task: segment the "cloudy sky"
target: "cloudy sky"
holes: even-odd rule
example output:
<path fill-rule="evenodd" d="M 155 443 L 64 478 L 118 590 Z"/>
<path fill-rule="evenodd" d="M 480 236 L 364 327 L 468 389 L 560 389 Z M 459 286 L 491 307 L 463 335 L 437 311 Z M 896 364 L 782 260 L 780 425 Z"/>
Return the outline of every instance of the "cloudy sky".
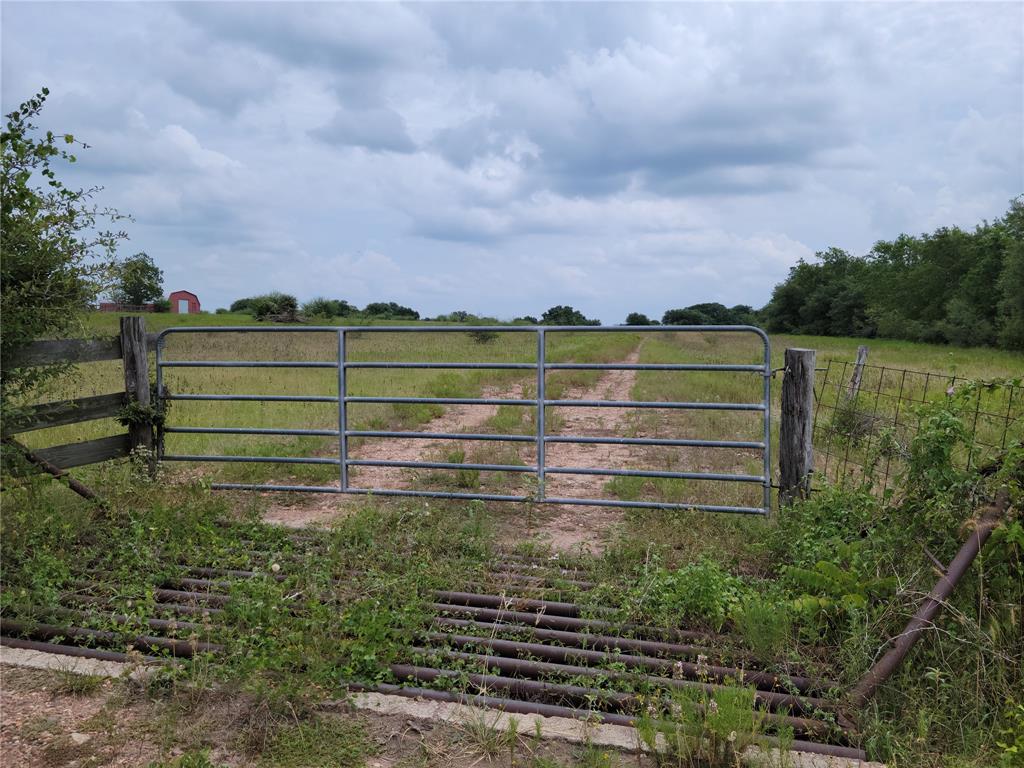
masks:
<path fill-rule="evenodd" d="M 75 183 L 104 185 L 103 200 L 135 216 L 125 254 L 144 249 L 164 268 L 166 289 L 191 288 L 210 310 L 252 293 L 281 289 L 306 299 L 323 294 L 355 303 L 393 299 L 430 315 L 460 308 L 507 318 L 567 302 L 612 324 L 634 309 L 659 317 L 663 309 L 704 301 L 762 305 L 793 263 L 833 244 L 861 254 L 879 239 L 997 217 L 1024 188 L 1024 4 L 534 4 L 2 3 L 2 103 L 5 114 L 45 84 L 52 92 L 41 124 L 89 142 L 73 174 Z"/>

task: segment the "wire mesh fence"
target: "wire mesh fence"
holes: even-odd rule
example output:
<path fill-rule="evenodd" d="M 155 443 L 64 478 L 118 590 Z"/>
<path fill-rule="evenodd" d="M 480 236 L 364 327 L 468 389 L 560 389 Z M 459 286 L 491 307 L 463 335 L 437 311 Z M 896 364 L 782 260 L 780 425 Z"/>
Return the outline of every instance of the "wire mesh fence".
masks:
<path fill-rule="evenodd" d="M 1015 440 L 1024 439 L 1024 384 L 1020 378 L 985 382 L 963 376 L 864 364 L 858 369 L 856 362 L 828 359 L 818 368 L 815 386 L 814 442 L 816 487 L 826 481 L 833 484 L 866 486 L 879 495 L 898 491 L 898 482 L 911 456 L 911 445 L 930 409 L 941 402 L 957 400 L 966 437 L 952 459 L 957 466 L 968 470 L 991 460 Z"/>

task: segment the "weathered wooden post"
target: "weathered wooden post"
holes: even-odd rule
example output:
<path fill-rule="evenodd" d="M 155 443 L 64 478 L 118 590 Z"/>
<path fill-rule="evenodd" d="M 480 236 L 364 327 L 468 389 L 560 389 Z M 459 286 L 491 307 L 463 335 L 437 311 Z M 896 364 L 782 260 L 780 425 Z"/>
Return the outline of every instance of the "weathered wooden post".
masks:
<path fill-rule="evenodd" d="M 855 400 L 861 387 L 864 367 L 868 356 L 868 347 L 865 345 L 859 345 L 854 368 L 846 394 L 846 400 Z"/>
<path fill-rule="evenodd" d="M 785 352 L 781 407 L 779 466 L 780 472 L 780 504 L 787 505 L 799 498 L 806 498 L 810 491 L 811 474 L 813 470 L 813 420 L 814 376 L 816 360 L 816 350 L 787 348 Z"/>
<path fill-rule="evenodd" d="M 129 409 L 136 403 L 141 411 L 148 410 L 151 403 L 148 370 L 147 344 L 144 318 L 137 316 L 128 316 L 120 318 L 120 336 L 127 402 Z M 134 420 L 128 425 L 130 445 L 131 449 L 144 448 L 151 452 L 153 448 L 153 427 L 151 420 Z"/>

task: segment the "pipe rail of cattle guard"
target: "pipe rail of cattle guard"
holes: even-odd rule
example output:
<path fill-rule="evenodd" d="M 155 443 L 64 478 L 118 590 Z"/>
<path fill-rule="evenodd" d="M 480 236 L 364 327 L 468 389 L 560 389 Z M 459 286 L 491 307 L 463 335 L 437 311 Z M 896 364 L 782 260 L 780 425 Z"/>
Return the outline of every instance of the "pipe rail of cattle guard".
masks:
<path fill-rule="evenodd" d="M 769 515 L 771 510 L 770 419 L 771 353 L 768 335 L 758 327 L 742 325 L 710 326 L 233 326 L 168 328 L 158 335 L 156 351 L 156 380 L 159 407 L 170 401 L 230 401 L 336 403 L 337 428 L 329 429 L 186 426 L 165 425 L 159 430 L 158 457 L 164 461 L 337 465 L 338 483 L 330 486 L 224 482 L 211 484 L 213 489 L 336 493 L 494 501 L 507 501 L 649 509 L 684 509 L 717 512 Z M 749 333 L 762 343 L 763 362 L 757 364 L 701 363 L 595 363 L 547 362 L 547 337 L 554 333 L 596 333 Z M 754 374 L 762 378 L 761 401 L 748 403 L 549 399 L 546 394 L 546 373 L 561 370 L 703 372 Z M 762 440 L 599 437 L 547 434 L 545 420 L 546 408 L 577 407 L 753 412 L 762 415 Z M 472 333 L 476 332 L 533 334 L 536 339 L 535 362 L 425 362 L 349 360 L 349 334 L 430 333 Z M 524 435 L 349 429 L 349 405 L 361 403 L 516 406 L 536 409 L 536 434 Z M 398 397 L 350 394 L 347 371 L 356 369 L 493 370 L 536 371 L 536 398 Z M 747 449 L 761 452 L 762 474 L 685 472 L 599 467 L 551 467 L 545 458 L 548 444 L 579 444 Z M 616 476 L 735 482 L 762 485 L 761 507 L 549 496 L 544 489 L 548 474 Z M 263 360 L 202 360 L 166 359 L 165 345 L 168 335 L 208 333 L 262 334 L 273 333 L 336 334 L 337 354 L 335 361 Z M 336 369 L 338 395 L 227 394 L 223 393 L 175 393 L 166 391 L 163 372 L 167 369 L 213 368 Z M 537 459 L 533 466 L 357 459 L 349 456 L 349 438 L 355 438 L 466 440 L 535 444 Z M 536 478 L 536 493 L 525 495 L 352 487 L 349 468 L 366 466 L 530 473 Z M 203 434 L 337 437 L 337 457 L 210 455 L 168 453 L 165 448 L 166 434 Z"/>

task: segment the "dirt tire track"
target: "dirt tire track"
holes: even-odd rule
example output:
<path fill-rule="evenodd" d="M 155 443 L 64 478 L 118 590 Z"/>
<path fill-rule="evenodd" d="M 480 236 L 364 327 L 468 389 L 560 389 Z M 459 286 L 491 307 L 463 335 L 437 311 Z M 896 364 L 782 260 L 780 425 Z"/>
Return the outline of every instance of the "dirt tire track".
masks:
<path fill-rule="evenodd" d="M 523 530 L 521 510 L 508 506 L 510 514 L 504 520 L 502 538 L 508 544 L 530 537 L 559 550 L 584 549 L 601 552 L 612 529 L 622 522 L 625 513 L 620 509 L 600 506 L 536 504 L 529 528 Z M 325 523 L 340 516 L 360 502 L 360 498 L 324 495 L 295 498 L 275 498 L 263 518 L 268 522 L 297 527 Z M 621 435 L 635 426 L 635 410 L 569 406 L 557 408 L 557 423 L 547 434 L 583 436 Z M 626 467 L 637 463 L 643 449 L 625 445 L 549 444 L 546 451 L 547 466 L 602 467 Z M 453 441 L 419 440 L 384 438 L 365 442 L 350 451 L 351 458 L 400 461 L 426 461 L 435 456 L 439 446 Z M 416 429 L 425 432 L 476 432 L 499 411 L 496 405 L 450 405 L 443 414 Z M 561 399 L 598 400 L 629 400 L 637 378 L 636 370 L 605 371 L 593 386 L 569 389 Z M 551 474 L 546 476 L 546 495 L 558 497 L 601 497 L 607 476 Z M 411 470 L 381 467 L 355 467 L 350 478 L 353 486 L 406 489 L 414 486 Z M 508 388 L 486 387 L 481 394 L 483 398 L 513 399 L 523 397 L 526 382 Z M 523 447 L 519 456 L 528 463 L 536 463 L 536 447 Z M 622 362 L 637 363 L 641 352 L 638 346 Z"/>
<path fill-rule="evenodd" d="M 604 548 L 611 530 L 623 521 L 624 513 L 621 509 L 600 506 L 554 505 L 539 505 L 539 522 L 533 531 L 534 537 L 558 550 L 582 549 L 599 552 Z M 557 408 L 558 425 L 547 434 L 582 436 L 602 436 L 621 435 L 634 425 L 634 412 L 624 409 L 567 406 Z M 620 445 L 567 444 L 554 443 L 546 447 L 546 465 L 568 467 L 625 467 L 636 461 L 637 451 L 635 447 Z M 569 390 L 562 399 L 597 400 L 629 400 L 637 378 L 636 370 L 613 370 L 605 372 L 592 387 Z M 556 497 L 600 497 L 607 476 L 548 474 L 545 483 L 545 495 Z M 633 364 L 639 362 L 640 350 L 638 346 L 622 362 Z"/>
<path fill-rule="evenodd" d="M 263 516 L 266 522 L 295 527 L 326 523 L 344 514 L 360 501 L 363 497 L 320 494 L 309 494 L 303 499 L 290 498 L 274 499 Z M 403 461 L 427 461 L 439 447 L 456 442 L 424 439 L 378 438 L 365 440 L 350 450 L 349 454 L 352 459 Z M 445 413 L 414 429 L 423 432 L 476 432 L 498 413 L 498 405 L 447 405 Z M 350 469 L 350 486 L 368 488 L 407 489 L 413 487 L 412 470 L 386 467 L 358 467 Z M 484 387 L 479 397 L 489 399 L 517 399 L 523 397 L 524 383 L 518 383 L 509 388 Z"/>

